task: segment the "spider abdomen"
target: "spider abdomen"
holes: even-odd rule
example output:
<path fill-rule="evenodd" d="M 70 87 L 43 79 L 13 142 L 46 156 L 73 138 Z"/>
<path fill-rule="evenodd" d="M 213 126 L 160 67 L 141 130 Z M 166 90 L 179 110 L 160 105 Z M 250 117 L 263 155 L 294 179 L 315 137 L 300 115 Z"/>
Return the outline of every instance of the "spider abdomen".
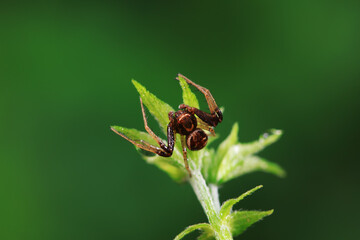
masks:
<path fill-rule="evenodd" d="M 207 134 L 202 130 L 202 129 L 198 128 L 196 129 L 188 135 L 186 137 L 186 143 L 188 148 L 193 151 L 200 150 L 206 146 L 208 138 Z"/>
<path fill-rule="evenodd" d="M 175 113 L 175 115 L 177 126 L 177 132 L 182 135 L 187 135 L 195 130 L 197 126 L 197 121 L 195 116 L 194 115 L 184 111 L 179 111 Z"/>

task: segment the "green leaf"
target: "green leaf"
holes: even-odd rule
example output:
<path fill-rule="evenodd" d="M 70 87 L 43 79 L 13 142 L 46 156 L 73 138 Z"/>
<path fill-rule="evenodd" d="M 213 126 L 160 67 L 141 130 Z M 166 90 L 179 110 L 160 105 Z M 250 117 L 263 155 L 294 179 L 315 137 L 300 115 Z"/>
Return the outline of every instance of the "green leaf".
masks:
<path fill-rule="evenodd" d="M 249 156 L 244 159 L 243 163 L 243 167 L 239 167 L 233 170 L 233 176 L 229 175 L 229 176 L 228 180 L 235 177 L 243 175 L 247 173 L 257 171 L 261 171 L 269 173 L 271 173 L 280 177 L 284 177 L 286 174 L 284 170 L 277 164 L 269 161 L 263 158 L 256 156 Z"/>
<path fill-rule="evenodd" d="M 235 144 L 238 143 L 238 135 L 239 127 L 237 122 L 235 122 L 232 127 L 231 131 L 227 138 L 220 144 L 217 150 L 216 158 L 222 159 L 225 155 L 230 147 Z"/>
<path fill-rule="evenodd" d="M 222 220 L 224 220 L 229 216 L 233 206 L 234 205 L 246 197 L 250 195 L 254 192 L 263 187 L 264 186 L 260 185 L 246 192 L 238 197 L 239 198 L 230 199 L 223 203 L 220 210 L 220 216 Z"/>
<path fill-rule="evenodd" d="M 239 129 L 237 121 L 236 123 L 234 123 L 231 131 L 229 135 L 219 146 L 216 152 L 216 154 L 213 161 L 212 160 L 211 165 L 209 168 L 210 172 L 209 173 L 209 177 L 208 181 L 213 183 L 217 183 L 217 179 L 218 169 L 224 157 L 232 146 L 237 143 L 238 143 L 238 133 Z"/>
<path fill-rule="evenodd" d="M 253 224 L 259 221 L 265 217 L 270 215 L 273 213 L 273 209 L 268 211 L 237 211 L 231 214 L 229 222 L 231 229 L 233 237 L 235 237 L 241 234 L 242 233 L 249 227 Z"/>
<path fill-rule="evenodd" d="M 238 149 L 242 147 L 240 145 L 236 145 L 231 148 L 226 156 L 223 161 L 218 171 L 217 182 L 220 184 L 228 181 L 235 178 L 251 172 L 260 171 L 270 173 L 276 175 L 283 178 L 286 174 L 284 170 L 277 164 L 269 161 L 257 156 L 251 156 L 243 157 Z"/>
<path fill-rule="evenodd" d="M 172 158 L 167 158 L 156 155 L 152 157 L 144 156 L 145 155 L 142 156 L 148 163 L 156 165 L 159 168 L 165 172 L 175 181 L 179 183 L 184 182 L 184 180 L 188 177 L 188 173 L 184 170 L 183 164 L 180 164 L 179 162 Z"/>
<path fill-rule="evenodd" d="M 186 229 L 176 236 L 174 240 L 179 240 L 181 239 L 188 234 L 196 230 L 201 230 L 206 231 L 213 232 L 211 225 L 210 225 L 206 223 L 202 223 L 198 224 L 192 225 L 186 228 Z"/>
<path fill-rule="evenodd" d="M 144 104 L 147 108 L 151 114 L 158 122 L 164 134 L 166 135 L 167 130 L 167 126 L 169 122 L 168 114 L 170 111 L 174 111 L 174 110 L 171 106 L 157 98 L 155 95 L 146 90 L 146 88 L 136 81 L 132 79 L 132 82 L 136 88 L 140 95 Z"/>
<path fill-rule="evenodd" d="M 199 103 L 196 96 L 191 90 L 188 84 L 184 78 L 179 74 L 177 78 L 179 80 L 181 88 L 182 88 L 183 94 L 182 92 L 183 99 L 183 103 L 189 106 L 194 107 L 199 109 Z"/>
<path fill-rule="evenodd" d="M 234 205 L 246 197 L 250 195 L 262 187 L 262 184 L 246 192 L 237 198 L 227 200 L 222 206 L 220 210 L 220 217 L 222 222 L 230 226 L 233 236 L 237 236 L 246 230 L 250 226 L 264 217 L 272 214 L 273 210 L 265 211 L 237 211 L 232 213 L 232 209 Z"/>
<path fill-rule="evenodd" d="M 269 130 L 260 136 L 258 140 L 250 143 L 242 144 L 242 147 L 243 155 L 248 155 L 255 154 L 259 152 L 269 145 L 277 141 L 282 135 L 282 131 L 277 129 L 271 129 Z"/>
<path fill-rule="evenodd" d="M 263 134 L 258 140 L 251 143 L 241 144 L 242 143 L 234 144 L 235 140 L 225 148 L 227 151 L 220 151 L 221 144 L 220 146 L 216 158 L 215 162 L 220 162 L 216 174 L 216 180 L 212 179 L 213 182 L 220 184 L 245 174 L 256 171 L 261 171 L 274 174 L 280 177 L 285 176 L 285 172 L 280 166 L 276 164 L 254 155 L 253 154 L 257 153 L 265 148 L 265 147 L 278 140 L 282 133 L 280 130 L 271 129 L 269 133 Z"/>
<path fill-rule="evenodd" d="M 209 179 L 209 175 L 208 175 L 211 171 L 211 169 L 215 154 L 215 150 L 212 148 L 206 148 L 201 151 L 203 152 L 202 159 L 202 166 L 201 171 L 205 179 Z"/>
<path fill-rule="evenodd" d="M 136 129 L 125 128 L 120 126 L 111 126 L 111 129 L 113 129 L 123 134 L 129 138 L 135 140 L 143 140 L 151 144 L 155 145 L 157 144 L 155 140 L 146 132 L 143 132 Z"/>

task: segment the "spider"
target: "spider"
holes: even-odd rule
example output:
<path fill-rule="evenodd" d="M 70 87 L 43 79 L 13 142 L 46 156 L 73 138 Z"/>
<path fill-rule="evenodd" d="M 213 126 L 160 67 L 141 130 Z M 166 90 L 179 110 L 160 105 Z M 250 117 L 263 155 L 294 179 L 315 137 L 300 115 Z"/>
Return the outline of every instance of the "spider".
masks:
<path fill-rule="evenodd" d="M 152 138 L 158 143 L 160 147 L 154 146 L 144 140 L 132 139 L 112 128 L 110 129 L 141 149 L 151 152 L 163 157 L 170 157 L 173 153 L 175 142 L 175 134 L 181 134 L 181 142 L 185 167 L 191 178 L 191 173 L 187 159 L 187 148 L 193 151 L 201 150 L 207 145 L 208 137 L 204 130 L 209 131 L 211 135 L 215 136 L 215 132 L 213 128 L 217 126 L 219 122 L 222 122 L 223 116 L 214 99 L 209 90 L 193 82 L 181 74 L 178 74 L 177 81 L 180 77 L 185 79 L 187 83 L 192 85 L 198 89 L 205 97 L 210 110 L 210 114 L 196 108 L 183 104 L 178 105 L 179 110 L 175 112 L 168 112 L 169 122 L 167 126 L 167 145 L 150 129 L 148 125 L 142 100 L 140 96 L 140 101 L 145 128 Z"/>

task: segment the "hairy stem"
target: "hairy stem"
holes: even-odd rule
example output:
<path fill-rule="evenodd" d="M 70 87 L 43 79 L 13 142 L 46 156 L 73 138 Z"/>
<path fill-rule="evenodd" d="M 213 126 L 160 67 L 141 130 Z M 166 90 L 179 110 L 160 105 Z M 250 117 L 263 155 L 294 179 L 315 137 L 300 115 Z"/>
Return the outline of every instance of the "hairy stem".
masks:
<path fill-rule="evenodd" d="M 222 222 L 219 214 L 220 206 L 218 195 L 218 191 L 217 186 L 207 186 L 206 182 L 202 175 L 200 170 L 192 170 L 193 176 L 189 180 L 190 183 L 197 197 L 203 208 L 211 226 L 212 226 L 215 233 L 215 238 L 218 240 L 233 240 L 232 235 L 228 225 Z"/>
<path fill-rule="evenodd" d="M 209 188 L 214 204 L 217 211 L 218 213 L 220 210 L 220 203 L 218 191 L 218 186 L 214 184 L 209 184 Z"/>

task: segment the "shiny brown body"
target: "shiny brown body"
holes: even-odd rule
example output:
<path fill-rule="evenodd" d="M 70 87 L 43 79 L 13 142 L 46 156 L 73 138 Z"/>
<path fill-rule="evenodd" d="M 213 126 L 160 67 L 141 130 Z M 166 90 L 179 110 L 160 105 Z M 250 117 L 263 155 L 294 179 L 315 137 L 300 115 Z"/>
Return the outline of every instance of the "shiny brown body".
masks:
<path fill-rule="evenodd" d="M 203 93 L 207 101 L 211 113 L 207 113 L 196 108 L 181 104 L 178 111 L 174 112 L 169 112 L 169 123 L 167 127 L 167 146 L 148 126 L 141 97 L 140 99 L 144 123 L 146 131 L 150 134 L 155 141 L 159 144 L 160 148 L 152 145 L 142 140 L 136 139 L 131 139 L 123 134 L 113 129 L 113 131 L 140 148 L 157 154 L 164 157 L 170 157 L 173 153 L 175 142 L 175 134 L 181 134 L 181 141 L 185 166 L 191 178 L 191 173 L 187 159 L 187 148 L 193 151 L 200 150 L 206 146 L 208 139 L 208 137 L 204 130 L 209 131 L 212 135 L 216 135 L 213 129 L 218 123 L 222 121 L 223 117 L 222 113 L 217 106 L 216 103 L 209 90 L 196 84 L 184 76 L 180 74 L 178 74 L 190 84 L 197 88 L 201 92 Z"/>

